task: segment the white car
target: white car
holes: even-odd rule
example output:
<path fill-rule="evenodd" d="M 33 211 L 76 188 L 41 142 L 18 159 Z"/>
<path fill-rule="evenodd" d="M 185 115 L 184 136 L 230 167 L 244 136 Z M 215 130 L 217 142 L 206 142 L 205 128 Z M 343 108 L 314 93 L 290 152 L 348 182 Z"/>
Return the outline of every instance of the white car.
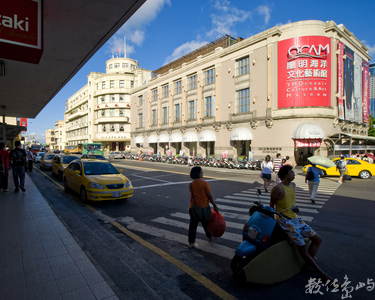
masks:
<path fill-rule="evenodd" d="M 34 155 L 34 163 L 40 163 L 40 161 L 41 157 L 46 153 L 44 152 L 36 152 Z"/>
<path fill-rule="evenodd" d="M 124 157 L 124 155 L 120 152 L 112 152 L 110 153 L 108 158 L 111 159 L 123 159 Z"/>

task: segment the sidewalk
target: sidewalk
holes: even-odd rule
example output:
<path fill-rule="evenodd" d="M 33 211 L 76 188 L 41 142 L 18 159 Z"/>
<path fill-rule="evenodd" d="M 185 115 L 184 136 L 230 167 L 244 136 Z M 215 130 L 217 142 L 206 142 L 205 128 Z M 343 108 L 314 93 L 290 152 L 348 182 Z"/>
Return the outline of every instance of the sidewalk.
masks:
<path fill-rule="evenodd" d="M 39 192 L 26 173 L 25 192 L 14 193 L 14 186 L 12 176 L 9 181 L 9 192 L 0 191 L 0 300 L 47 299 L 65 299 L 69 300 L 98 299 L 114 300 L 118 298 L 88 258 Z"/>

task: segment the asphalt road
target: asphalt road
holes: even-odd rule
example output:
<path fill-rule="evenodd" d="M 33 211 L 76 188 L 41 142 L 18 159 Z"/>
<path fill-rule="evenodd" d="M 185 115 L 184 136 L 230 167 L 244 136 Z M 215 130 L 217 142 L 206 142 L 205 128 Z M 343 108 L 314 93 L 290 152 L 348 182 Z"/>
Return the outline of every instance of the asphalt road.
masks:
<path fill-rule="evenodd" d="M 227 232 L 213 243 L 208 243 L 200 225 L 198 231 L 196 248 L 192 250 L 187 249 L 188 208 L 189 200 L 188 188 L 190 167 L 184 166 L 126 160 L 112 161 L 132 182 L 135 189 L 134 196 L 126 201 L 97 202 L 84 206 L 80 203 L 78 195 L 63 192 L 61 182 L 49 180 L 51 172 L 32 172 L 31 178 L 69 229 L 77 238 L 85 251 L 102 271 L 120 296 L 126 294 L 130 285 L 120 278 L 129 276 L 120 265 L 125 261 L 130 267 L 132 258 L 136 261 L 141 258 L 146 264 L 138 263 L 133 268 L 138 268 L 136 272 L 139 277 L 154 278 L 154 282 L 147 281 L 148 286 L 174 293 L 174 299 L 184 298 L 185 294 L 192 299 L 217 299 L 234 297 L 238 299 L 262 299 L 266 298 L 295 299 L 314 297 L 320 297 L 326 299 L 343 299 L 350 296 L 360 299 L 373 299 L 375 291 L 371 289 L 374 276 L 373 268 L 375 261 L 372 251 L 375 245 L 373 216 L 375 206 L 374 197 L 374 179 L 364 180 L 356 178 L 341 185 L 337 183 L 337 178 L 323 178 L 318 191 L 318 197 L 315 205 L 310 203 L 302 175 L 297 175 L 295 180 L 297 187 L 297 204 L 300 209 L 299 215 L 311 225 L 324 240 L 317 255 L 319 267 L 342 283 L 347 282 L 346 290 L 334 293 L 328 292 L 325 287 L 315 288 L 309 293 L 306 287 L 310 278 L 317 278 L 314 274 L 303 272 L 284 282 L 271 286 L 261 286 L 237 281 L 232 275 L 230 268 L 230 261 L 236 247 L 240 244 L 243 224 L 248 220 L 248 211 L 252 202 L 257 200 L 255 193 L 256 189 L 262 186 L 258 171 L 204 168 L 204 179 L 209 181 L 214 198 L 227 223 Z M 262 193 L 261 198 L 264 204 L 269 204 L 269 194 Z M 127 231 L 136 235 L 137 240 L 130 236 Z M 361 281 L 366 286 L 359 288 Z M 119 253 L 124 256 L 119 260 Z M 159 278 L 160 274 L 167 279 Z M 141 297 L 151 297 L 146 294 Z"/>

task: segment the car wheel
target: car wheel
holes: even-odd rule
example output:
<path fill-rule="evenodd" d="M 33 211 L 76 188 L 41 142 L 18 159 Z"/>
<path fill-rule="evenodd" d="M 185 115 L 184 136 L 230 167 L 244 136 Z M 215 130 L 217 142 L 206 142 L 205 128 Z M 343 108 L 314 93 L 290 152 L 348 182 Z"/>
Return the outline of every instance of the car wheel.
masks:
<path fill-rule="evenodd" d="M 242 270 L 252 259 L 252 257 L 241 257 L 237 255 L 236 255 L 232 258 L 231 265 L 231 269 L 234 275 L 238 275 Z"/>
<path fill-rule="evenodd" d="M 362 170 L 359 174 L 359 177 L 362 179 L 367 179 L 371 177 L 371 173 L 369 171 L 365 170 L 363 172 Z"/>
<path fill-rule="evenodd" d="M 42 164 L 40 164 L 40 169 L 43 170 L 42 168 Z"/>
<path fill-rule="evenodd" d="M 80 199 L 82 203 L 87 203 L 87 196 L 86 191 L 84 187 L 81 187 L 80 194 Z"/>
<path fill-rule="evenodd" d="M 63 183 L 64 181 L 64 191 L 67 192 L 69 191 L 69 189 L 66 178 L 65 177 Z"/>

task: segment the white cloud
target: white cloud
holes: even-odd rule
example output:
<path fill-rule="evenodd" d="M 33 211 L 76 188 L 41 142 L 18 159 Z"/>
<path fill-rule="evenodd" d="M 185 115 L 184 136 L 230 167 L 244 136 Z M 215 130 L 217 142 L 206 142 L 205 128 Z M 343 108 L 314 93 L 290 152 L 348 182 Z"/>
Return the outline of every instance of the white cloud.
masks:
<path fill-rule="evenodd" d="M 369 55 L 373 57 L 375 54 L 375 43 L 373 46 L 369 46 L 371 45 L 365 40 L 363 40 L 362 43 L 368 48 L 369 54 Z"/>
<path fill-rule="evenodd" d="M 108 42 L 108 48 L 105 52 L 113 54 L 116 53 L 117 49 L 120 49 L 122 55 L 124 52 L 124 44 L 123 39 L 125 35 L 127 43 L 127 55 L 133 53 L 134 53 L 134 46 L 132 44 L 139 46 L 141 46 L 145 38 L 145 34 L 147 26 L 149 26 L 152 21 L 156 19 L 157 15 L 158 15 L 165 5 L 171 6 L 171 0 L 147 0 L 133 15 L 116 33 Z"/>
<path fill-rule="evenodd" d="M 188 42 L 176 48 L 171 55 L 166 58 L 164 62 L 164 65 L 169 63 L 178 58 L 186 54 L 199 48 L 204 45 L 208 44 L 210 42 L 204 41 L 190 41 L 192 42 Z"/>
<path fill-rule="evenodd" d="M 290 18 L 286 23 L 277 23 L 276 26 L 281 26 L 291 23 L 291 22 Z"/>
<path fill-rule="evenodd" d="M 263 15 L 264 15 L 264 21 L 266 25 L 267 25 L 270 19 L 270 9 L 269 7 L 265 5 L 262 5 L 257 8 L 257 10 L 258 14 Z"/>

